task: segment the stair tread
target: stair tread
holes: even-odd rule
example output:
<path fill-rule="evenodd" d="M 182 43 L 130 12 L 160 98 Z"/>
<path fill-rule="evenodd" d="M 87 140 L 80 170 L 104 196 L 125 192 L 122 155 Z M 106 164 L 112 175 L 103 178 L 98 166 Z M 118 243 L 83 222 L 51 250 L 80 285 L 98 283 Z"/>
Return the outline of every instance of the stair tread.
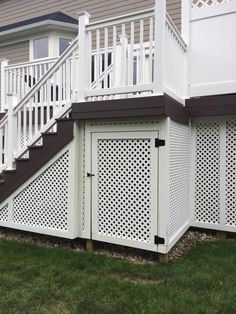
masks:
<path fill-rule="evenodd" d="M 17 158 L 14 160 L 19 161 L 29 161 L 31 159 L 29 158 Z"/>
<path fill-rule="evenodd" d="M 54 136 L 58 134 L 58 132 L 45 132 L 47 133 L 42 133 L 43 136 L 49 136 L 54 135 Z"/>
<path fill-rule="evenodd" d="M 0 181 L 0 203 L 13 192 L 18 188 L 29 178 L 44 165 L 57 153 L 74 138 L 73 130 L 73 126 L 74 120 L 68 118 L 64 118 L 57 121 L 59 125 L 57 132 L 46 132 L 41 134 L 41 139 L 37 140 L 34 144 L 28 146 L 29 157 L 23 158 L 19 157 L 15 159 L 16 163 L 16 170 L 7 171 L 4 180 Z M 24 153 L 20 156 L 24 157 Z M 41 145 L 37 145 L 38 142 Z M 29 163 L 25 162 L 28 161 Z"/>
<path fill-rule="evenodd" d="M 16 169 L 6 169 L 5 168 L 4 173 L 15 173 L 16 171 Z"/>
<path fill-rule="evenodd" d="M 34 146 L 28 146 L 29 149 L 42 149 L 43 147 L 43 145 L 38 145 Z"/>

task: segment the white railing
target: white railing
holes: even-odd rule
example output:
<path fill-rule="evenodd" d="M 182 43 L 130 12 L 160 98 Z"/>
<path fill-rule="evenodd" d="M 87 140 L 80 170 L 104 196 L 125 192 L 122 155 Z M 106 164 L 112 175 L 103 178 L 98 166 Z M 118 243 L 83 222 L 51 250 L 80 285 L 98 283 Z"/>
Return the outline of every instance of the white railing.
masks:
<path fill-rule="evenodd" d="M 48 59 L 39 61 L 27 62 L 11 65 L 5 66 L 5 70 L 4 77 L 5 87 L 4 89 L 6 94 L 13 94 L 18 96 L 18 100 L 22 99 L 29 91 L 50 68 L 55 62 L 58 58 L 52 58 Z M 7 109 L 7 104 L 4 108 Z"/>
<path fill-rule="evenodd" d="M 187 76 L 187 47 L 176 27 L 173 22 L 167 14 L 166 22 L 165 39 L 165 67 L 164 84 L 165 92 L 174 98 L 176 98 L 180 101 L 183 101 L 187 93 L 187 80 L 186 82 Z"/>
<path fill-rule="evenodd" d="M 53 64 L 47 73 L 42 76 L 35 86 L 33 86 L 26 96 L 17 103 L 17 97 L 12 95 L 8 95 L 8 111 L 0 123 L 0 156 L 3 156 L 0 162 L 0 171 L 11 166 L 14 159 L 20 156 L 27 150 L 29 145 L 33 144 L 41 135 L 44 132 L 53 125 L 58 118 L 70 108 L 72 100 L 75 100 L 78 90 L 76 83 L 77 82 L 78 58 L 77 54 L 78 44 L 78 39 L 76 39 L 57 61 Z"/>
<path fill-rule="evenodd" d="M 20 64 L 17 68 L 12 66 L 5 66 L 4 73 L 8 73 L 8 84 L 2 88 L 15 93 L 14 97 L 9 95 L 8 109 L 7 113 L 0 123 L 0 171 L 7 167 L 11 167 L 14 159 L 24 154 L 30 146 L 40 138 L 42 132 L 46 131 L 55 124 L 56 119 L 69 110 L 72 102 L 80 102 L 152 95 L 163 95 L 165 92 L 176 99 L 182 101 L 186 94 L 186 74 L 187 48 L 177 29 L 166 12 L 164 0 L 157 0 L 155 8 L 94 23 L 89 23 L 89 16 L 86 12 L 79 16 L 79 32 L 78 36 L 71 45 L 56 61 L 48 60 L 47 66 L 40 63 Z M 30 89 L 25 91 L 22 86 L 25 82 L 25 76 Z M 30 83 L 35 77 L 35 85 Z M 16 99 L 20 94 L 21 100 Z"/>
<path fill-rule="evenodd" d="M 88 75 L 87 82 L 93 82 L 84 87 L 85 91 L 84 98 L 90 100 L 111 99 L 123 94 L 140 94 L 144 92 L 152 92 L 153 88 L 154 28 L 154 9 L 149 9 L 138 13 L 126 15 L 121 17 L 105 20 L 101 22 L 89 24 L 87 19 L 87 25 L 85 25 L 83 42 L 87 45 L 87 51 L 89 55 L 88 60 Z M 79 48 L 83 49 L 82 44 Z"/>

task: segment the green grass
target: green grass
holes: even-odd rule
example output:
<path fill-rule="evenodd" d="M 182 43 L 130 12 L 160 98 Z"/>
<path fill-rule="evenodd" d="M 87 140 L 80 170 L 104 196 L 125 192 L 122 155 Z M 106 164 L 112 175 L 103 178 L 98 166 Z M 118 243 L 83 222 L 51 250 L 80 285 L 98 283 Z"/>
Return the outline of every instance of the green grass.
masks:
<path fill-rule="evenodd" d="M 127 262 L 85 252 L 77 253 L 61 249 L 50 249 L 3 240 L 0 240 L 0 314 L 33 313 L 90 313 L 95 314 L 118 313 L 149 313 L 228 313 L 232 314 L 236 313 L 236 242 L 232 241 L 204 243 L 192 249 L 184 260 L 164 265 L 137 265 Z"/>

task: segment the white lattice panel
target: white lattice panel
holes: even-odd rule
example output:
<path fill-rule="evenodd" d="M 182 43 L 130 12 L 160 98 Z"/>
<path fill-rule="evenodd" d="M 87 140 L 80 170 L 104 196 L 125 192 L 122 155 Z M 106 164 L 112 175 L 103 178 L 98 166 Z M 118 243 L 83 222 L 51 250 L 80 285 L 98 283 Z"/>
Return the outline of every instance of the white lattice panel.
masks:
<path fill-rule="evenodd" d="M 42 228 L 50 229 L 54 230 L 67 231 L 68 227 L 68 190 L 69 168 L 69 151 L 67 151 L 55 162 L 36 179 L 19 194 L 13 199 L 13 221 L 20 224 Z"/>
<path fill-rule="evenodd" d="M 169 152 L 170 156 L 169 169 L 170 173 L 169 174 L 169 236 L 171 237 L 175 235 L 189 220 L 189 182 L 190 150 L 190 127 L 176 123 L 172 121 L 170 123 L 170 147 Z"/>
<path fill-rule="evenodd" d="M 226 124 L 226 216 L 225 221 L 226 219 L 226 224 L 230 226 L 236 226 L 236 170 L 236 122 L 235 120 L 233 121 L 228 121 Z"/>
<path fill-rule="evenodd" d="M 206 7 L 218 5 L 228 3 L 234 2 L 236 0 L 192 0 L 192 8 L 194 9 L 198 9 Z"/>
<path fill-rule="evenodd" d="M 4 207 L 0 209 L 0 221 L 2 221 L 7 222 L 8 220 L 8 205 L 4 206 Z"/>
<path fill-rule="evenodd" d="M 103 235 L 138 241 L 150 242 L 150 219 L 151 215 L 150 200 L 150 139 L 122 139 L 118 140 L 98 140 L 98 204 L 99 208 L 98 217 L 98 227 L 99 233 Z"/>
<path fill-rule="evenodd" d="M 205 120 L 196 122 L 196 139 L 194 156 L 195 160 L 195 218 L 197 222 L 220 224 L 220 121 L 209 121 Z"/>

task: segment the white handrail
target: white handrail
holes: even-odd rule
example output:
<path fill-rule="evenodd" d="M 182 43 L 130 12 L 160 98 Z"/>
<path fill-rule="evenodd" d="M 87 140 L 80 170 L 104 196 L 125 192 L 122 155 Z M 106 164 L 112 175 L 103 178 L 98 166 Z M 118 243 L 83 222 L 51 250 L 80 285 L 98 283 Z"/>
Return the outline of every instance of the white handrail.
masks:
<path fill-rule="evenodd" d="M 37 60 L 32 61 L 22 62 L 20 63 L 7 65 L 5 68 L 7 70 L 18 68 L 26 67 L 31 66 L 44 64 L 51 63 L 57 60 L 58 59 L 60 58 L 57 57 L 55 58 L 49 58 Z"/>
<path fill-rule="evenodd" d="M 178 40 L 184 49 L 187 50 L 187 45 L 181 35 L 181 34 L 175 24 L 167 12 L 166 17 L 166 22 L 172 30 L 173 32 L 176 36 Z"/>
<path fill-rule="evenodd" d="M 133 21 L 146 18 L 153 16 L 154 12 L 154 7 L 148 9 L 136 12 L 123 15 L 110 18 L 106 19 L 96 22 L 90 23 L 86 28 L 87 31 L 91 31 L 99 28 L 103 28 L 108 26 L 110 27 L 119 24 L 127 23 Z"/>
<path fill-rule="evenodd" d="M 76 38 L 72 43 L 64 52 L 61 56 L 54 64 L 49 70 L 37 83 L 30 91 L 18 104 L 14 109 L 14 114 L 16 114 L 19 109 L 26 103 L 30 100 L 30 98 L 34 96 L 37 92 L 47 81 L 55 72 L 66 60 L 77 47 L 78 45 L 78 39 L 76 36 Z"/>
<path fill-rule="evenodd" d="M 28 150 L 28 146 L 32 145 L 41 137 L 41 133 L 47 131 L 56 121 L 56 119 L 66 114 L 70 108 L 72 101 L 76 101 L 76 89 L 73 80 L 77 70 L 76 62 L 77 58 L 75 52 L 78 46 L 78 37 L 72 43 L 45 74 L 43 75 L 27 94 L 20 101 L 17 105 L 11 106 L 11 110 L 8 110 L 3 118 L 0 122 L 1 140 L 4 140 L 4 152 L 1 148 L 0 150 L 4 155 L 4 163 L 0 162 L 0 172 L 7 167 L 11 167 L 13 159 L 19 157 Z M 13 95 L 9 95 L 10 102 L 17 98 Z M 12 126 L 14 122 L 14 129 Z"/>

